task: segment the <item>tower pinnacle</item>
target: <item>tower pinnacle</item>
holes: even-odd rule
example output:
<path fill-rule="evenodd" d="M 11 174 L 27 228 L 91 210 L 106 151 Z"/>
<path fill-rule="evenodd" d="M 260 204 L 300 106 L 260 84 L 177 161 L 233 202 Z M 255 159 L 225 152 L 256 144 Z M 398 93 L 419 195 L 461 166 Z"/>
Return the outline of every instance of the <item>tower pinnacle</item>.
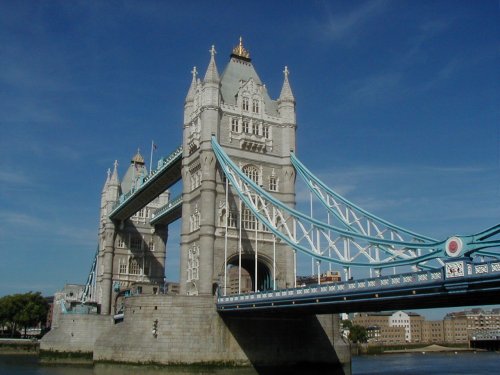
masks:
<path fill-rule="evenodd" d="M 291 102 L 295 102 L 295 99 L 292 92 L 289 82 L 288 78 L 289 74 L 289 71 L 287 66 L 286 65 L 283 72 L 284 74 L 284 80 L 282 88 L 279 99 L 278 98 L 279 102 L 283 102 L 286 101 Z"/>
<path fill-rule="evenodd" d="M 194 66 L 192 72 L 191 70 L 192 76 L 192 81 L 186 97 L 185 102 L 192 101 L 194 100 L 194 94 L 196 89 L 197 71 L 196 66 Z"/>
<path fill-rule="evenodd" d="M 250 54 L 248 50 L 244 48 L 242 40 L 242 39 L 241 35 L 239 39 L 239 44 L 233 48 L 232 55 L 230 56 L 232 56 L 243 59 L 243 60 L 250 61 Z"/>
<path fill-rule="evenodd" d="M 212 48 L 209 50 L 211 55 L 210 62 L 205 75 L 204 80 L 205 83 L 219 83 L 219 76 L 215 61 L 215 53 L 216 55 L 215 46 L 213 45 L 212 44 Z"/>

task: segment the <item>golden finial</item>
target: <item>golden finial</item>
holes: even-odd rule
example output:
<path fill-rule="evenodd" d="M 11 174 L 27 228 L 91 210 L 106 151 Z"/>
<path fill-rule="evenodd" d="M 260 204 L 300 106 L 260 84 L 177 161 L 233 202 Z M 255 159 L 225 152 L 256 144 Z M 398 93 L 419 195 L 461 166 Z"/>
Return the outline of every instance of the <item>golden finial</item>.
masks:
<path fill-rule="evenodd" d="M 239 45 L 233 48 L 233 53 L 234 55 L 249 59 L 250 58 L 250 54 L 249 53 L 243 46 L 242 38 L 240 35 L 239 41 Z"/>

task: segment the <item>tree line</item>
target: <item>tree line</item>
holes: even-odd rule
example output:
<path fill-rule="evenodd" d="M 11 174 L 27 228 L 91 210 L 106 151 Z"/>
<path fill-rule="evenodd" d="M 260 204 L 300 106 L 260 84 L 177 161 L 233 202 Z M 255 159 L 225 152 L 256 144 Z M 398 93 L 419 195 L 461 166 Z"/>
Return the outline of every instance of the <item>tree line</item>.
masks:
<path fill-rule="evenodd" d="M 25 336 L 27 328 L 36 327 L 40 325 L 44 328 L 47 320 L 47 316 L 49 309 L 49 302 L 42 296 L 40 292 L 27 292 L 29 293 L 9 295 L 0 298 L 0 330 L 2 334 L 6 328 L 6 335 L 13 337 L 19 336 L 23 330 Z"/>
<path fill-rule="evenodd" d="M 368 339 L 368 337 L 367 332 L 365 327 L 359 325 L 355 325 L 349 320 L 344 320 L 341 322 L 343 328 L 349 331 L 348 339 L 353 343 L 366 343 Z"/>

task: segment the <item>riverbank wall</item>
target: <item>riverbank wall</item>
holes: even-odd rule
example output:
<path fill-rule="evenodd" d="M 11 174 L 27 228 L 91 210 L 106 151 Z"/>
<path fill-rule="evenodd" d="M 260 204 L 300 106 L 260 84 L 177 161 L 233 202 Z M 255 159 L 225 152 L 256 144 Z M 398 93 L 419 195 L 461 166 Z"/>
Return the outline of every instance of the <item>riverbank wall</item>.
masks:
<path fill-rule="evenodd" d="M 475 351 L 469 347 L 467 344 L 448 345 L 444 344 L 440 345 L 436 344 L 422 343 L 413 344 L 409 343 L 405 345 L 379 345 L 364 343 L 353 343 L 351 346 L 351 356 L 362 355 L 375 355 L 386 354 L 405 353 L 422 352 L 426 353 L 441 352 L 452 352 Z"/>
<path fill-rule="evenodd" d="M 268 316 L 222 317 L 216 312 L 214 296 L 149 295 L 126 298 L 123 321 L 115 323 L 111 316 L 63 314 L 56 327 L 43 338 L 40 347 L 42 354 L 91 353 L 93 362 L 143 363 L 148 364 L 175 365 L 205 364 L 216 365 L 249 366 L 259 368 L 307 365 L 335 367 L 340 369 L 338 373 L 349 373 L 350 359 L 349 347 L 339 335 L 339 320 L 337 315 L 307 316 Z"/>
<path fill-rule="evenodd" d="M 25 354 L 34 355 L 38 355 L 39 351 L 39 343 L 37 340 L 25 339 L 5 339 L 1 338 L 0 341 L 0 354 L 6 355 Z"/>

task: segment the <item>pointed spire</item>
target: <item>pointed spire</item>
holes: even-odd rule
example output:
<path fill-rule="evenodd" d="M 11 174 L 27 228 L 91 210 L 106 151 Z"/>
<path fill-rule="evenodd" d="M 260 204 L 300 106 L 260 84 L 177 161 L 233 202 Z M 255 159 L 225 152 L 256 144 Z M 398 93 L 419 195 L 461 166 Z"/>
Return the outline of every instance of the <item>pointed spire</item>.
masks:
<path fill-rule="evenodd" d="M 210 48 L 211 57 L 210 62 L 205 75 L 204 80 L 205 83 L 209 82 L 214 83 L 219 83 L 219 76 L 215 61 L 215 57 L 216 51 L 214 46 L 213 44 L 211 50 Z"/>
<path fill-rule="evenodd" d="M 191 70 L 192 76 L 192 81 L 186 97 L 185 102 L 192 101 L 194 100 L 194 95 L 196 90 L 197 80 L 197 76 L 198 72 L 197 71 L 196 66 L 194 66 L 192 72 Z"/>
<path fill-rule="evenodd" d="M 118 172 L 117 170 L 118 166 L 118 162 L 119 161 L 115 160 L 114 165 L 114 169 L 110 179 L 109 180 L 109 184 L 115 185 L 119 185 Z"/>
<path fill-rule="evenodd" d="M 104 185 L 103 188 L 102 192 L 105 192 L 106 191 L 108 186 L 110 182 L 111 172 L 111 171 L 108 167 L 107 173 L 107 177 Z"/>
<path fill-rule="evenodd" d="M 295 99 L 292 92 L 288 79 L 289 71 L 286 65 L 285 68 L 283 72 L 284 74 L 284 81 L 280 95 L 278 101 L 281 102 L 287 101 L 291 102 L 295 102 Z"/>

